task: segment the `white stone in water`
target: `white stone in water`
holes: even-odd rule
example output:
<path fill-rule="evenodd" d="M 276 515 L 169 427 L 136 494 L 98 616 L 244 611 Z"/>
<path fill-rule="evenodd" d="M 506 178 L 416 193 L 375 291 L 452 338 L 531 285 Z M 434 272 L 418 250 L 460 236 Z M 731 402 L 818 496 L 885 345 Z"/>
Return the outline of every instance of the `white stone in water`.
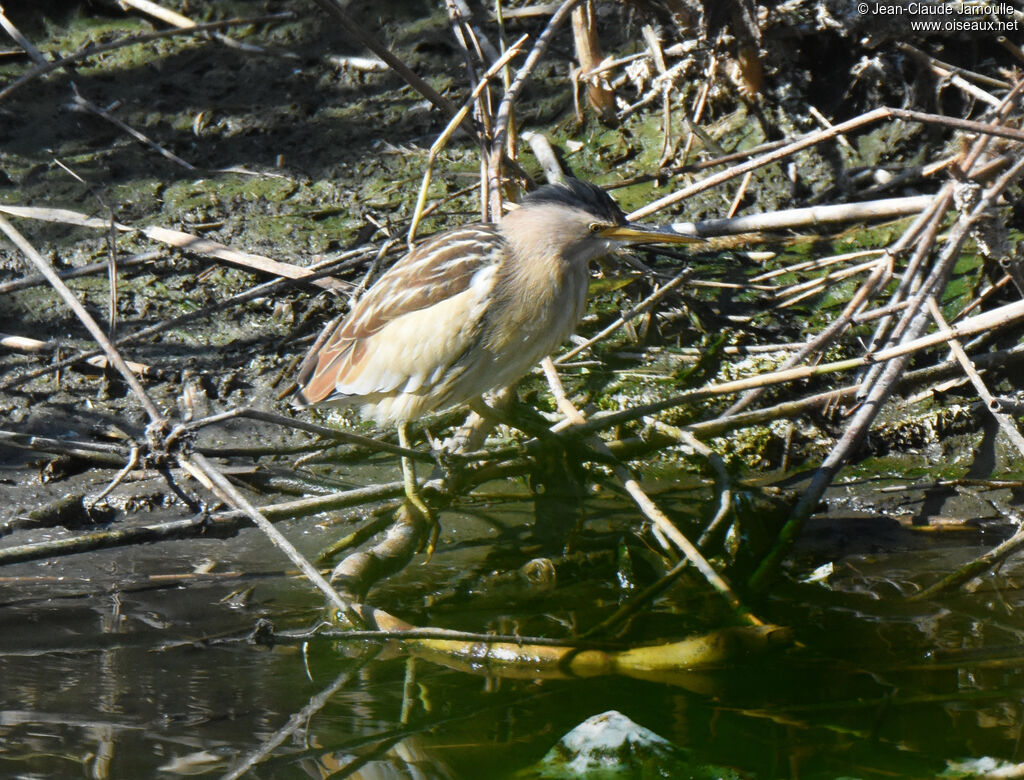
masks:
<path fill-rule="evenodd" d="M 601 780 L 616 780 L 628 778 L 690 778 L 696 780 L 738 780 L 742 776 L 731 768 L 692 763 L 688 751 L 678 747 L 650 730 L 637 724 L 619 712 L 613 710 L 589 718 L 567 733 L 534 767 L 519 773 L 517 777 Z"/>
<path fill-rule="evenodd" d="M 644 764 L 672 763 L 676 760 L 677 748 L 655 733 L 637 724 L 622 714 L 613 710 L 589 718 L 567 733 L 541 761 L 541 776 L 590 777 L 596 772 L 605 777 L 632 776 L 636 768 Z"/>

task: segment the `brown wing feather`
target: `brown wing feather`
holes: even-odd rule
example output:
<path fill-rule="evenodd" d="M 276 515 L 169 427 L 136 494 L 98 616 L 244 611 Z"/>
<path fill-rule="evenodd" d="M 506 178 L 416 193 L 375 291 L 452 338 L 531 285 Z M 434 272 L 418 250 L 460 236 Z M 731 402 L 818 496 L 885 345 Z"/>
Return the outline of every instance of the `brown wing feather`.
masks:
<path fill-rule="evenodd" d="M 393 321 L 407 314 L 425 309 L 465 291 L 478 271 L 499 261 L 505 241 L 495 225 L 477 224 L 454 229 L 434 236 L 416 247 L 381 276 L 355 305 L 349 315 L 337 326 L 320 348 L 311 350 L 301 365 L 298 376 L 299 393 L 306 404 L 319 403 L 334 394 L 338 383 L 360 372 L 372 355 L 366 347 L 365 340 Z"/>

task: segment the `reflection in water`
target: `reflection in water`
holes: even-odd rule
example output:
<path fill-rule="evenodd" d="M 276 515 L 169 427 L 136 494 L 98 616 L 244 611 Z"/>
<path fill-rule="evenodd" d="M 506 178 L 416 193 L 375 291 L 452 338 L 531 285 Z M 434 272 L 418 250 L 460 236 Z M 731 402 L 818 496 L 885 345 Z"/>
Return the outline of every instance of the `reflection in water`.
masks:
<path fill-rule="evenodd" d="M 447 669 L 421 659 L 412 664 L 394 647 L 316 640 L 303 645 L 262 646 L 246 640 L 258 619 L 270 618 L 278 629 L 309 627 L 319 619 L 318 605 L 303 581 L 287 576 L 256 534 L 227 541 L 164 543 L 147 548 L 152 559 L 127 561 L 112 553 L 63 561 L 59 580 L 53 567 L 8 566 L 0 622 L 0 675 L 5 682 L 0 717 L 0 776 L 116 778 L 200 775 L 223 777 L 501 777 L 534 763 L 574 726 L 592 715 L 614 709 L 713 764 L 732 766 L 763 777 L 833 777 L 854 768 L 860 777 L 928 776 L 942 770 L 946 759 L 984 754 L 1011 759 L 1021 718 L 1019 666 L 1002 655 L 932 654 L 935 648 L 1017 646 L 1014 628 L 970 614 L 877 598 L 898 560 L 866 555 L 838 563 L 831 582 L 846 594 L 816 584 L 778 590 L 763 611 L 777 623 L 795 627 L 803 647 L 765 662 L 653 681 L 607 676 L 588 679 L 502 679 Z M 451 519 L 445 527 L 460 540 L 440 547 L 429 567 L 411 565 L 379 598 L 424 624 L 556 635 L 572 625 L 594 625 L 622 601 L 612 556 L 580 553 L 576 576 L 536 590 L 495 587 L 501 598 L 476 597 L 464 580 L 469 570 L 486 571 L 490 545 L 473 545 L 466 527 Z M 682 586 L 632 628 L 650 641 L 678 639 L 700 629 L 707 593 Z M 950 567 L 944 552 L 937 550 L 916 555 L 915 564 L 937 570 Z M 188 575 L 198 555 L 221 561 L 220 571 Z M 229 552 L 267 574 L 244 574 L 225 555 Z M 250 588 L 244 601 L 224 598 Z M 475 521 L 478 536 L 494 526 Z"/>

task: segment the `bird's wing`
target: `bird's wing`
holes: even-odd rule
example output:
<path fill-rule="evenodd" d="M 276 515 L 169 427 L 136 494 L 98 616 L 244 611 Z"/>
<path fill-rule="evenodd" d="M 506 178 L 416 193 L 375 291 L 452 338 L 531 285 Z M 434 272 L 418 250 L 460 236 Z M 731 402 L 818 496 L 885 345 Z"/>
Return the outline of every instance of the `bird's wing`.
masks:
<path fill-rule="evenodd" d="M 405 391 L 413 391 L 425 382 L 432 383 L 466 346 L 462 335 L 469 320 L 480 315 L 475 311 L 488 292 L 505 241 L 494 225 L 480 224 L 456 228 L 426 240 L 389 269 L 355 305 L 349 315 L 336 327 L 320 349 L 309 353 L 299 370 L 298 382 L 303 399 L 309 404 L 318 403 L 334 395 L 361 395 L 390 392 L 405 385 Z M 425 311 L 439 305 L 435 317 Z"/>

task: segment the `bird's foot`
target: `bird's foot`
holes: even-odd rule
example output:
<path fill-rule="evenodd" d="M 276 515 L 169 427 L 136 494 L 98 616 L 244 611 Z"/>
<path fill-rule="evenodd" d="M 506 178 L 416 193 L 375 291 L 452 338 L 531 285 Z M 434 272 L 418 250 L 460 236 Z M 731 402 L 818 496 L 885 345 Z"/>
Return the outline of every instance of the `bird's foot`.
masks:
<path fill-rule="evenodd" d="M 401 460 L 403 480 L 407 511 L 414 512 L 431 527 L 431 532 L 425 547 L 427 561 L 431 560 L 440 532 L 440 525 L 435 515 L 423 499 L 418 487 L 413 463 L 411 459 L 403 456 Z M 399 426 L 399 441 L 401 446 L 408 449 L 409 443 L 407 425 L 402 422 Z"/>
<path fill-rule="evenodd" d="M 426 562 L 430 561 L 435 550 L 440 531 L 440 524 L 438 519 L 423 499 L 415 484 L 410 485 L 406 480 L 406 509 L 411 513 L 415 513 L 430 526 L 430 534 L 428 540 L 421 548 L 426 554 Z"/>

